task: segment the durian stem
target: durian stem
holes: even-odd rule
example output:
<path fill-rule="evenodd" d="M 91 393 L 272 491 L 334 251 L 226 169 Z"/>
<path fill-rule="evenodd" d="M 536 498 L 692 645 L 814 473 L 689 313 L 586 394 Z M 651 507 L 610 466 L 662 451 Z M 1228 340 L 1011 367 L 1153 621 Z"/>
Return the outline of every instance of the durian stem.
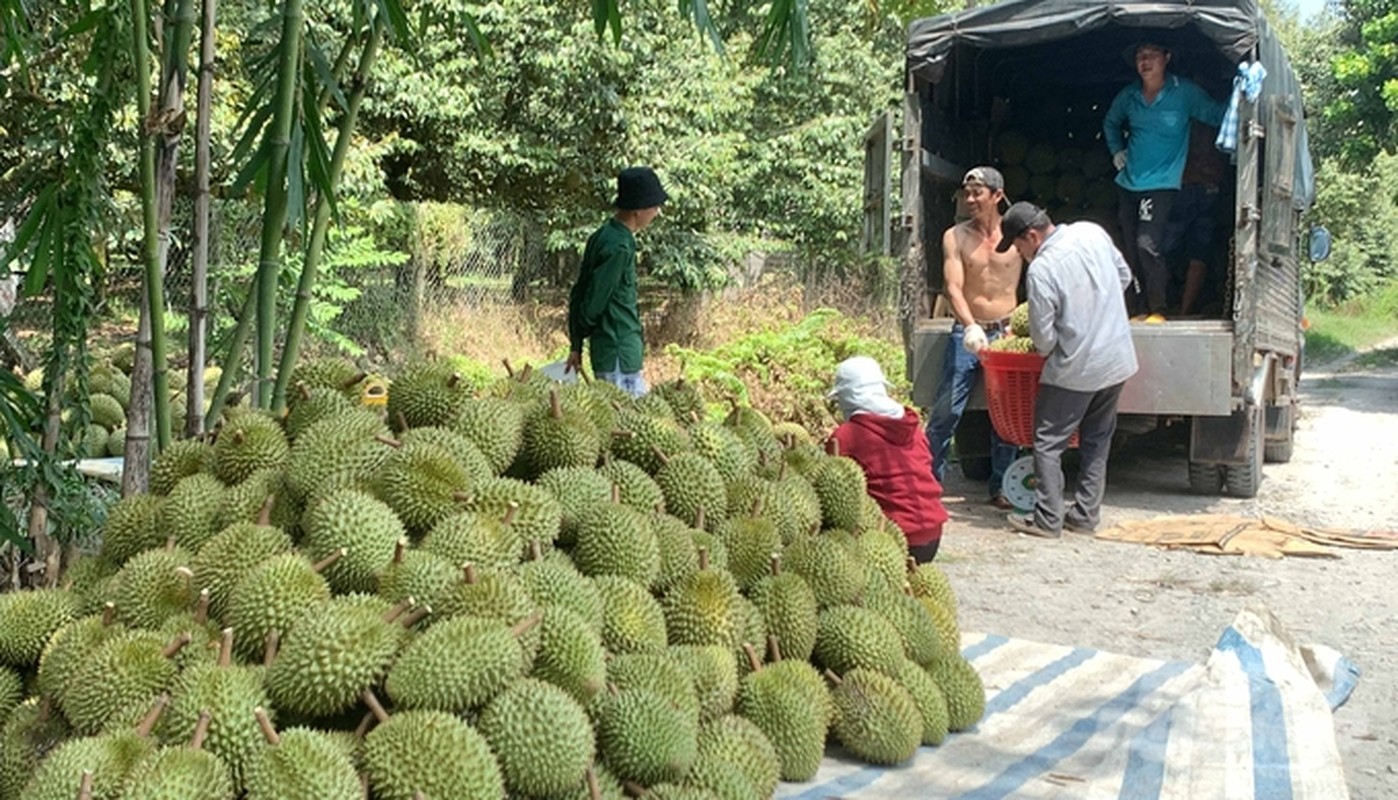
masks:
<path fill-rule="evenodd" d="M 754 501 L 750 516 L 755 517 L 759 517 L 764 507 L 764 502 L 765 498 L 758 496 Z"/>
<path fill-rule="evenodd" d="M 401 618 L 400 622 L 404 628 L 411 628 L 423 619 L 432 613 L 432 609 L 430 605 L 424 604 Z"/>
<path fill-rule="evenodd" d="M 332 552 L 320 561 L 312 565 L 313 572 L 320 573 L 347 554 L 347 548 L 341 548 Z"/>
<path fill-rule="evenodd" d="M 164 547 L 165 551 L 170 551 L 174 550 L 177 541 L 177 537 L 173 535 L 168 535 Z"/>
<path fill-rule="evenodd" d="M 455 390 L 460 383 L 463 377 L 458 373 L 454 372 L 447 380 L 447 388 Z"/>
<path fill-rule="evenodd" d="M 295 390 L 302 400 L 309 400 L 311 397 L 311 391 L 307 384 L 303 381 L 297 383 Z"/>
<path fill-rule="evenodd" d="M 396 413 L 396 420 L 400 431 L 406 431 L 410 429 L 405 416 L 401 410 Z"/>
<path fill-rule="evenodd" d="M 788 476 L 789 464 L 785 459 L 783 459 L 778 472 L 777 481 L 785 480 Z"/>
<path fill-rule="evenodd" d="M 169 660 L 179 653 L 182 648 L 189 644 L 192 638 L 189 632 L 182 632 L 162 650 L 162 656 Z"/>
<path fill-rule="evenodd" d="M 779 552 L 773 552 L 770 556 L 769 568 L 771 576 L 776 576 L 780 575 L 780 568 L 781 556 Z"/>
<path fill-rule="evenodd" d="M 375 694 L 373 693 L 372 689 L 366 689 L 361 693 L 361 698 L 365 705 L 370 709 L 378 723 L 382 724 L 387 722 L 390 718 Z"/>
<path fill-rule="evenodd" d="M 610 496 L 613 503 L 621 503 L 621 486 L 617 483 L 613 482 L 611 485 L 611 491 Z"/>
<path fill-rule="evenodd" d="M 367 773 L 360 773 L 359 778 L 361 793 L 361 800 L 371 800 L 371 793 L 369 777 Z M 368 717 L 372 719 L 373 714 L 369 714 Z"/>
<path fill-rule="evenodd" d="M 507 526 L 512 524 L 518 513 L 520 506 L 518 502 L 513 500 L 509 502 L 506 512 L 501 521 L 503 525 Z"/>
<path fill-rule="evenodd" d="M 662 467 L 669 463 L 670 459 L 658 445 L 652 445 L 651 449 L 653 453 L 659 461 Z"/>
<path fill-rule="evenodd" d="M 829 441 L 828 448 L 827 448 L 829 455 L 836 458 L 840 457 L 840 448 L 838 440 L 832 437 Z"/>
<path fill-rule="evenodd" d="M 401 566 L 408 546 L 408 542 L 406 538 L 399 538 L 395 544 L 394 554 L 391 562 L 395 565 Z"/>
<path fill-rule="evenodd" d="M 233 628 L 228 627 L 221 629 L 221 637 L 219 655 L 217 663 L 219 667 L 228 667 L 231 663 L 231 656 L 233 641 Z"/>
<path fill-rule="evenodd" d="M 917 571 L 918 565 L 914 556 L 908 556 L 905 561 L 908 573 L 914 573 Z"/>
<path fill-rule="evenodd" d="M 646 789 L 640 785 L 632 781 L 624 781 L 623 788 L 628 795 L 635 798 L 640 798 L 646 795 Z"/>
<path fill-rule="evenodd" d="M 354 738 L 361 741 L 365 738 L 370 728 L 376 720 L 375 715 L 371 712 L 366 712 L 353 733 Z"/>
<path fill-rule="evenodd" d="M 478 580 L 478 576 L 475 565 L 471 562 L 467 562 L 462 568 L 465 583 L 469 585 L 474 585 Z"/>
<path fill-rule="evenodd" d="M 513 378 L 516 376 L 508 358 L 502 358 L 501 361 L 503 366 L 506 371 L 508 377 Z"/>
<path fill-rule="evenodd" d="M 521 369 L 519 380 L 522 382 L 528 382 L 533 372 L 533 365 L 528 363 L 527 363 L 522 371 Z"/>
<path fill-rule="evenodd" d="M 256 524 L 264 526 L 269 526 L 271 522 L 270 518 L 276 497 L 275 493 L 271 493 L 265 500 L 259 510 L 256 520 Z"/>
<path fill-rule="evenodd" d="M 530 542 L 530 556 L 531 560 L 536 561 L 543 559 L 542 548 L 541 540 L 535 539 Z"/>
<path fill-rule="evenodd" d="M 694 528 L 697 530 L 706 530 L 706 520 L 705 511 L 702 505 L 696 506 L 695 515 Z"/>
<path fill-rule="evenodd" d="M 521 636 L 535 626 L 541 621 L 541 614 L 537 609 L 534 613 L 517 623 L 511 629 L 512 635 L 517 638 Z"/>
<path fill-rule="evenodd" d="M 373 437 L 376 441 L 394 448 L 401 448 L 402 442 L 399 440 L 384 434 L 380 434 Z"/>
<path fill-rule="evenodd" d="M 93 773 L 89 770 L 84 770 L 81 777 L 80 784 L 77 796 L 78 800 L 92 800 L 93 784 Z"/>
<path fill-rule="evenodd" d="M 202 626 L 207 623 L 210 600 L 210 593 L 207 587 L 200 591 L 199 595 L 193 615 L 194 620 L 198 625 Z"/>
<path fill-rule="evenodd" d="M 368 374 L 362 371 L 360 371 L 344 381 L 340 385 L 341 390 L 347 390 L 355 386 L 367 378 Z"/>
<path fill-rule="evenodd" d="M 777 635 L 775 634 L 768 634 L 768 648 L 773 662 L 778 662 L 782 661 L 782 656 Z"/>
<path fill-rule="evenodd" d="M 416 790 L 413 796 L 413 800 L 427 800 L 426 795 L 420 790 Z"/>
<path fill-rule="evenodd" d="M 550 405 L 550 415 L 555 420 L 561 420 L 563 416 L 560 400 L 556 389 L 550 389 L 549 395 Z"/>
<path fill-rule="evenodd" d="M 707 570 L 709 566 L 709 556 L 707 547 L 699 547 L 697 550 L 700 571 Z"/>
<path fill-rule="evenodd" d="M 590 800 L 602 800 L 602 796 L 600 786 L 595 772 L 592 766 L 589 766 L 586 771 L 586 778 L 589 795 Z"/>
<path fill-rule="evenodd" d="M 240 445 L 244 443 L 246 437 L 244 431 L 238 428 L 233 434 L 233 440 L 235 444 Z"/>
<path fill-rule="evenodd" d="M 201 750 L 208 733 L 211 720 L 211 715 L 208 709 L 201 709 L 197 724 L 196 725 L 190 745 L 193 750 Z"/>
<path fill-rule="evenodd" d="M 114 623 L 116 608 L 114 602 L 108 601 L 103 605 L 102 623 L 104 627 L 109 627 Z"/>
<path fill-rule="evenodd" d="M 470 503 L 475 499 L 469 492 L 461 491 L 454 491 L 451 496 L 453 500 L 462 503 Z"/>
<path fill-rule="evenodd" d="M 761 669 L 762 664 L 753 647 L 750 643 L 744 642 L 741 647 L 748 659 L 751 669 L 755 672 Z"/>
<path fill-rule="evenodd" d="M 151 708 L 136 729 L 136 734 L 142 738 L 148 738 L 170 701 L 169 693 L 162 693 L 154 702 Z"/>
<path fill-rule="evenodd" d="M 400 600 L 400 601 L 384 613 L 382 618 L 385 622 L 392 623 L 400 617 L 409 609 L 416 605 L 415 597 L 410 596 Z"/>
<path fill-rule="evenodd" d="M 840 686 L 844 680 L 831 669 L 827 668 L 823 673 L 824 677 L 836 686 Z"/>
<path fill-rule="evenodd" d="M 280 745 L 280 737 L 270 720 L 265 710 L 261 706 L 254 708 L 254 713 L 260 729 L 265 739 L 270 745 L 275 746 Z"/>
<path fill-rule="evenodd" d="M 614 430 L 611 435 L 615 438 L 631 438 L 635 436 L 635 432 L 628 430 Z"/>
<path fill-rule="evenodd" d="M 279 643 L 280 633 L 278 629 L 273 628 L 267 632 L 264 643 L 264 649 L 263 666 L 270 666 L 275 659 L 279 651 Z"/>
<path fill-rule="evenodd" d="M 620 695 L 620 690 L 614 683 L 608 682 L 606 685 L 606 690 L 611 697 L 616 697 Z"/>

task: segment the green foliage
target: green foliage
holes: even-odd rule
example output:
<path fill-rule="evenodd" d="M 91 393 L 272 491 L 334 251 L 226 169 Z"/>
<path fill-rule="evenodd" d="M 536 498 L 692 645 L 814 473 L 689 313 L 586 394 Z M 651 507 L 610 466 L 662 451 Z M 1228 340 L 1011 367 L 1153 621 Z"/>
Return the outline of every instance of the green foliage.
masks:
<path fill-rule="evenodd" d="M 829 308 L 815 310 L 793 325 L 773 324 L 707 351 L 694 350 L 670 344 L 665 353 L 683 362 L 685 379 L 700 382 L 710 402 L 730 398 L 761 409 L 773 419 L 795 421 L 812 430 L 828 429 L 835 420 L 824 400 L 838 362 L 855 355 L 868 355 L 880 363 L 894 387 L 905 387 L 905 356 L 898 341 L 880 337 L 862 328 L 859 322 Z M 713 411 L 720 416 L 727 406 L 716 404 Z"/>
<path fill-rule="evenodd" d="M 1391 154 L 1398 153 L 1398 3 L 1393 0 L 1341 0 L 1338 5 L 1339 20 L 1337 50 L 1330 62 L 1331 73 L 1339 91 L 1326 97 L 1323 114 L 1327 123 L 1344 134 L 1338 141 L 1340 155 L 1348 165 L 1358 168 L 1366 164 L 1381 151 Z"/>
<path fill-rule="evenodd" d="M 1319 263 L 1308 263 L 1302 272 L 1306 295 L 1319 305 L 1330 306 L 1368 294 L 1398 277 L 1398 245 L 1394 242 L 1398 231 L 1398 194 L 1393 187 L 1398 184 L 1398 156 L 1380 155 L 1364 171 L 1347 171 L 1339 159 L 1323 160 L 1317 172 L 1317 198 L 1311 220 L 1328 228 L 1332 234 L 1333 246 L 1330 258 Z"/>
<path fill-rule="evenodd" d="M 1309 326 L 1305 336 L 1305 357 L 1309 365 L 1320 364 L 1357 351 L 1364 350 L 1385 340 L 1398 337 L 1398 281 L 1394 281 L 1367 296 L 1349 301 L 1337 306 L 1325 307 L 1312 304 L 1307 309 L 1306 316 Z"/>

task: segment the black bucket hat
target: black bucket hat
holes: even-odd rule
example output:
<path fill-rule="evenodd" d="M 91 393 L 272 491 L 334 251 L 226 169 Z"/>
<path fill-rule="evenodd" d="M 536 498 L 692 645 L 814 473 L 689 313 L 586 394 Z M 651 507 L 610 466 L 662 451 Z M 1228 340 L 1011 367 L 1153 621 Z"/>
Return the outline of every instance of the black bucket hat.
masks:
<path fill-rule="evenodd" d="M 667 201 L 669 196 L 662 186 L 660 180 L 654 170 L 647 166 L 625 168 L 617 175 L 617 196 L 614 202 L 616 208 L 624 210 L 636 210 L 661 206 Z"/>

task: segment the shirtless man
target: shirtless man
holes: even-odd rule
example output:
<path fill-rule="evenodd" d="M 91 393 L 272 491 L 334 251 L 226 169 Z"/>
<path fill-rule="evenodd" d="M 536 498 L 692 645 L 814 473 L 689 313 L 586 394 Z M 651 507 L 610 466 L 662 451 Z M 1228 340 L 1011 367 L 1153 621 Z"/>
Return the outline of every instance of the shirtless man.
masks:
<path fill-rule="evenodd" d="M 945 292 L 955 318 L 936 398 L 926 431 L 933 456 L 933 473 L 939 483 L 943 481 L 952 439 L 981 367 L 976 354 L 1008 329 L 1008 319 L 1016 304 L 1016 293 L 1023 262 L 1013 249 L 1005 253 L 994 252 L 1001 237 L 1001 203 L 1005 200 L 1003 175 L 991 166 L 973 167 L 963 178 L 964 200 L 972 218 L 946 229 L 943 239 Z M 990 502 L 1001 509 L 1011 508 L 1002 491 L 1002 477 L 1018 450 L 991 432 Z"/>

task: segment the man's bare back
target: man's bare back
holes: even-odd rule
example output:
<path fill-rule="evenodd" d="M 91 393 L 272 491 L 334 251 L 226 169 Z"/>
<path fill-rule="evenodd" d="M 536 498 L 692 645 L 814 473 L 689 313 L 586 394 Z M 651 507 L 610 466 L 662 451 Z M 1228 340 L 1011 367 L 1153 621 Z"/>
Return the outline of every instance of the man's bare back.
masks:
<path fill-rule="evenodd" d="M 958 320 L 965 324 L 996 321 L 1007 317 L 1016 305 L 1016 292 L 1022 268 L 1022 260 L 1016 252 L 996 253 L 995 248 L 1000 238 L 998 212 L 983 222 L 974 218 L 954 225 L 944 233 L 943 251 L 946 256 L 944 275 L 948 299 Z M 988 232 L 981 226 L 990 223 Z"/>

